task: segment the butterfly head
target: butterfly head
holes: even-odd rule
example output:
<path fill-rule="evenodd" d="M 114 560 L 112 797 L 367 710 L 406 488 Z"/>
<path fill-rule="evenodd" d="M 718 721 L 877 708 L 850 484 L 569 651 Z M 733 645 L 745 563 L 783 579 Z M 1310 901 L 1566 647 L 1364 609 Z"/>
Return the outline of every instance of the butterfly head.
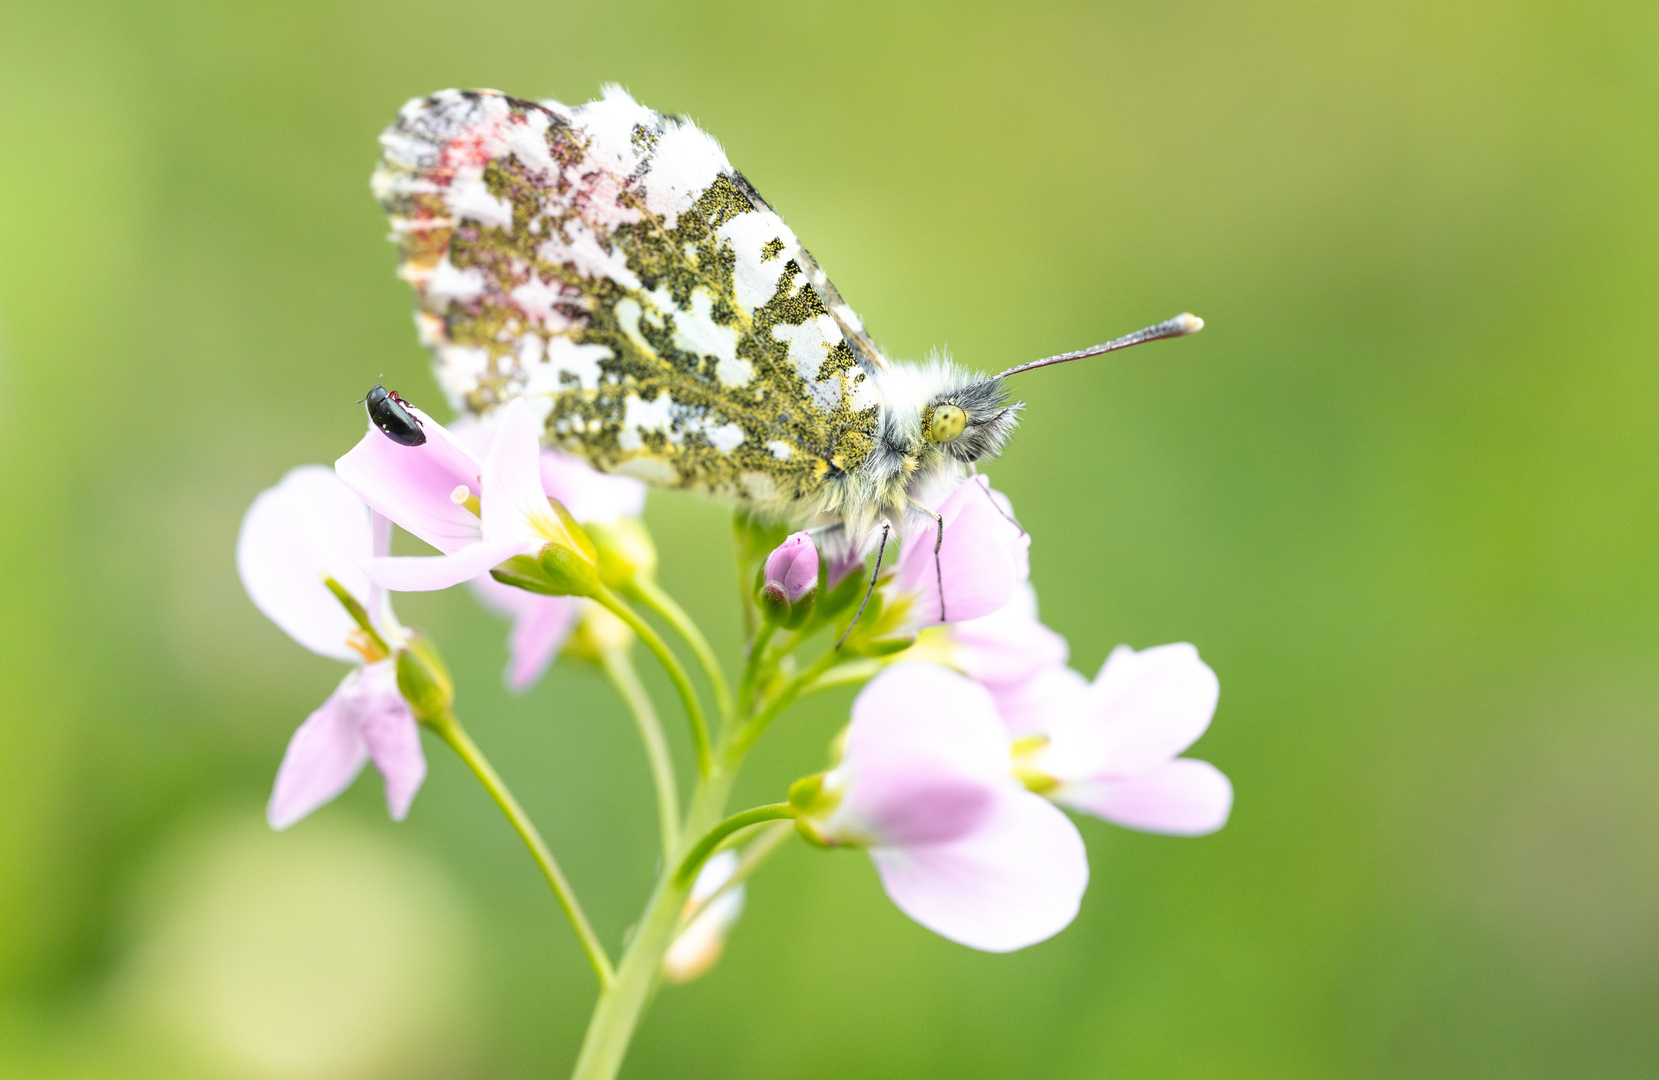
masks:
<path fill-rule="evenodd" d="M 945 457 L 967 464 L 997 457 L 1016 428 L 1021 403 L 1010 401 L 1002 379 L 981 377 L 966 381 L 937 393 L 924 405 L 919 419 L 921 437 L 925 445 Z"/>

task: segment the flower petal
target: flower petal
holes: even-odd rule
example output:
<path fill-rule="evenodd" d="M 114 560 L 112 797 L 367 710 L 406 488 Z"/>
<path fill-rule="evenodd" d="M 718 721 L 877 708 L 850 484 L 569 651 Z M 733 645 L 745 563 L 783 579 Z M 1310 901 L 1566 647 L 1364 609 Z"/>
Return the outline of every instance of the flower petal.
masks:
<path fill-rule="evenodd" d="M 896 579 L 900 588 L 917 596 L 914 610 L 920 626 L 976 619 L 993 613 L 1008 604 L 1028 576 L 1029 535 L 1015 525 L 991 492 L 987 478 L 977 475 L 957 487 L 938 507 L 944 525 L 942 542 L 932 521 L 924 518 L 905 538 Z M 940 580 L 944 585 L 944 605 L 940 601 Z"/>
<path fill-rule="evenodd" d="M 1082 675 L 1065 665 L 1055 665 L 1020 683 L 990 688 L 999 713 L 1010 735 L 1046 734 L 1065 727 L 1081 715 L 1089 684 Z"/>
<path fill-rule="evenodd" d="M 479 541 L 449 554 L 438 556 L 385 557 L 364 560 L 362 566 L 372 581 L 392 591 L 433 591 L 448 588 L 474 578 L 518 554 L 532 554 L 543 545 L 537 541 L 506 540 L 502 541 Z"/>
<path fill-rule="evenodd" d="M 534 539 L 544 543 L 562 536 L 565 530 L 549 505 L 542 485 L 539 442 L 536 427 L 522 398 L 515 398 L 501 409 L 501 419 L 482 472 L 482 535 L 491 540 Z"/>
<path fill-rule="evenodd" d="M 605 522 L 627 517 L 638 517 L 643 511 L 647 489 L 645 484 L 631 478 L 602 473 L 575 456 L 558 451 L 543 449 L 539 458 L 543 488 L 547 496 L 557 499 L 578 522 Z M 468 416 L 449 424 L 450 431 L 482 461 L 488 453 L 499 424 L 498 413 L 491 413 L 489 424 Z"/>
<path fill-rule="evenodd" d="M 358 725 L 355 704 L 361 673 L 356 669 L 347 675 L 334 692 L 293 734 L 279 769 L 267 812 L 269 824 L 279 830 L 287 828 L 341 793 L 355 778 L 368 759 L 368 748 Z"/>
<path fill-rule="evenodd" d="M 875 847 L 870 852 L 887 894 L 901 910 L 922 925 L 944 937 L 976 949 L 1003 953 L 1025 947 L 1054 935 L 1074 919 L 1089 878 L 1085 847 L 1073 823 L 1049 802 L 1011 784 L 1002 790 L 977 829 L 953 841 L 897 848 Z"/>
<path fill-rule="evenodd" d="M 1087 693 L 1077 720 L 1050 730 L 1054 742 L 1043 752 L 1039 767 L 1060 779 L 1077 781 L 1135 776 L 1162 765 L 1190 746 L 1207 728 L 1218 700 L 1219 684 L 1212 670 L 1204 664 L 1192 644 L 1178 643 L 1137 652 L 1123 645 L 1113 651 Z"/>
<path fill-rule="evenodd" d="M 362 691 L 356 701 L 360 730 L 370 757 L 383 778 L 389 814 L 395 821 L 403 820 L 426 775 L 426 765 L 414 716 L 398 688 L 394 660 L 388 660 L 362 669 Z"/>
<path fill-rule="evenodd" d="M 825 824 L 825 834 L 852 843 L 891 845 L 942 841 L 975 829 L 1008 776 L 1008 741 L 987 690 L 955 672 L 928 663 L 908 663 L 887 669 L 870 682 L 855 700 L 843 764 L 851 778 L 838 807 Z"/>
<path fill-rule="evenodd" d="M 1048 668 L 1065 664 L 1069 652 L 1066 639 L 1038 621 L 1035 590 L 1028 583 L 1015 590 L 1012 600 L 996 611 L 980 618 L 955 623 L 949 630 L 955 666 L 974 679 L 996 690 L 1026 681 Z"/>
<path fill-rule="evenodd" d="M 322 581 L 329 576 L 362 602 L 370 600 L 370 584 L 358 562 L 373 551 L 369 514 L 362 502 L 323 465 L 294 468 L 275 486 L 260 494 L 247 511 L 239 533 L 236 556 L 239 576 L 256 607 L 299 643 L 318 654 L 354 663 L 358 656 L 345 643 L 356 623 Z"/>
<path fill-rule="evenodd" d="M 540 595 L 499 583 L 486 574 L 470 582 L 475 594 L 485 606 L 512 619 L 508 642 L 510 657 L 505 676 L 506 685 L 514 691 L 523 692 L 535 684 L 551 662 L 573 626 L 579 613 L 580 601 L 573 597 Z"/>
<path fill-rule="evenodd" d="M 1094 781 L 1065 785 L 1050 796 L 1057 802 L 1132 829 L 1175 835 L 1200 835 L 1216 831 L 1226 824 L 1232 804 L 1232 788 L 1228 778 L 1210 763 L 1182 757 L 1131 779 Z"/>
<path fill-rule="evenodd" d="M 482 465 L 447 429 L 413 407 L 410 411 L 421 420 L 428 440 L 420 446 L 406 447 L 393 442 L 371 425 L 361 442 L 334 464 L 337 475 L 371 507 L 443 553 L 452 553 L 481 537 L 479 519 L 450 497 L 458 486 L 466 485 L 473 494 L 479 494 Z"/>

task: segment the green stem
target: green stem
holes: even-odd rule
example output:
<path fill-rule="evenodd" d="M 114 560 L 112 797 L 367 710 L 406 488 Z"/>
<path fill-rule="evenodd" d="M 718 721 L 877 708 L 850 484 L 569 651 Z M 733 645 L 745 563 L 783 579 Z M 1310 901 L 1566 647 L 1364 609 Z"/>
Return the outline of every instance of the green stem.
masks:
<path fill-rule="evenodd" d="M 712 756 L 708 726 L 700 700 L 684 668 L 677 657 L 650 625 L 618 597 L 607 589 L 601 587 L 593 598 L 624 621 L 635 632 L 662 664 L 681 699 L 690 721 L 700 776 L 708 777 L 712 767 Z"/>
<path fill-rule="evenodd" d="M 743 829 L 763 822 L 795 817 L 796 811 L 788 802 L 760 806 L 729 816 L 707 832 L 681 863 L 675 875 L 675 884 L 683 886 L 691 884 L 698 870 L 721 842 L 734 833 Z"/>
<path fill-rule="evenodd" d="M 740 709 L 743 716 L 747 717 L 752 707 L 755 687 L 762 664 L 766 657 L 767 647 L 776 629 L 772 623 L 763 623 L 756 632 L 751 642 L 748 656 L 740 684 Z"/>
<path fill-rule="evenodd" d="M 481 751 L 473 742 L 451 712 L 426 721 L 427 725 L 452 748 L 478 779 L 502 811 L 521 838 L 546 877 L 559 903 L 576 933 L 580 943 L 595 971 L 603 996 L 615 982 L 615 973 L 608 957 L 555 858 L 535 827 Z"/>
<path fill-rule="evenodd" d="M 636 577 L 632 586 L 632 595 L 661 617 L 689 646 L 711 687 L 717 708 L 723 718 L 730 719 L 733 714 L 733 701 L 729 685 L 716 655 L 698 626 L 671 596 L 667 594 L 655 580 L 647 577 Z"/>
<path fill-rule="evenodd" d="M 824 673 L 847 658 L 831 649 L 804 671 L 796 676 L 739 732 L 734 741 L 734 750 L 739 754 L 745 753 L 766 729 L 774 719 L 799 697 L 805 688 L 817 680 Z"/>
<path fill-rule="evenodd" d="M 679 834 L 679 799 L 671 754 L 652 700 L 640 681 L 627 648 L 605 651 L 602 655 L 602 666 L 634 716 L 648 759 L 656 792 L 661 839 L 665 867 L 672 862 L 675 844 Z"/>
<path fill-rule="evenodd" d="M 658 980 L 662 958 L 679 929 L 680 916 L 690 892 L 690 884 L 679 885 L 670 869 L 675 864 L 667 863 L 618 967 L 615 980 L 599 995 L 571 1080 L 613 1080 L 619 1070 L 642 1013 Z M 681 840 L 680 850 L 719 821 L 731 789 L 738 761 L 721 757 L 708 776 L 701 780 L 694 791 Z"/>

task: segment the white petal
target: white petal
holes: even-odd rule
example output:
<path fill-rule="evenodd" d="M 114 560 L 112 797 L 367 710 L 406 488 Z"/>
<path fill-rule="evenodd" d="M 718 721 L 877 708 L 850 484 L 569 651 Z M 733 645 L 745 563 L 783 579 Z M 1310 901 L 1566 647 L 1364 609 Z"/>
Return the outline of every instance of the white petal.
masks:
<path fill-rule="evenodd" d="M 1065 663 L 1069 651 L 1065 639 L 1038 621 L 1035 592 L 1028 583 L 1016 591 L 1012 600 L 992 614 L 952 625 L 949 631 L 955 665 L 975 679 L 995 689 L 1014 685 L 1034 676 L 1044 669 Z"/>
<path fill-rule="evenodd" d="M 322 581 L 329 576 L 367 606 L 371 585 L 359 563 L 373 551 L 369 512 L 362 502 L 324 466 L 294 468 L 274 487 L 257 496 L 244 518 L 237 544 L 237 565 L 242 582 L 254 604 L 297 642 L 319 654 L 350 662 L 359 659 L 345 642 L 356 623 Z"/>
<path fill-rule="evenodd" d="M 1208 762 L 1180 758 L 1142 775 L 1124 780 L 1104 780 L 1065 785 L 1051 794 L 1055 801 L 1132 829 L 1174 835 L 1203 835 L 1224 827 L 1232 804 L 1232 787 L 1226 776 Z"/>
<path fill-rule="evenodd" d="M 438 550 L 450 554 L 480 538 L 479 521 L 465 507 L 454 502 L 450 493 L 463 484 L 477 494 L 481 464 L 451 433 L 416 408 L 408 410 L 422 422 L 427 442 L 413 448 L 394 443 L 371 425 L 363 439 L 335 463 L 335 473 L 369 505 Z"/>
<path fill-rule="evenodd" d="M 1086 851 L 1075 827 L 1063 813 L 1037 795 L 1009 785 L 976 831 L 948 843 L 870 850 L 886 891 L 895 904 L 918 923 L 949 939 L 977 949 L 1002 953 L 1025 947 L 1054 935 L 1074 919 L 1089 878 Z"/>
<path fill-rule="evenodd" d="M 489 540 L 538 540 L 545 542 L 563 534 L 564 530 L 548 503 L 542 482 L 540 448 L 535 424 L 522 398 L 515 398 L 501 410 L 501 419 L 483 469 L 482 482 L 482 533 Z"/>
<path fill-rule="evenodd" d="M 1032 678 L 1010 686 L 991 688 L 998 710 L 1010 734 L 1016 736 L 1038 733 L 1045 734 L 1064 729 L 1082 715 L 1089 683 L 1083 676 L 1067 666 L 1058 665 L 1044 669 Z"/>
<path fill-rule="evenodd" d="M 1040 766 L 1052 775 L 1067 780 L 1132 777 L 1164 764 L 1186 749 L 1207 729 L 1219 695 L 1219 682 L 1191 644 L 1181 643 L 1151 648 L 1138 653 L 1124 646 L 1113 651 L 1087 695 L 1084 715 L 1075 723 L 1052 729 L 1053 742 L 1045 753 Z"/>
<path fill-rule="evenodd" d="M 384 557 L 363 560 L 363 568 L 374 582 L 392 591 L 434 591 L 448 588 L 474 578 L 516 555 L 533 553 L 542 546 L 539 542 L 509 541 L 479 541 L 450 555 L 405 557 Z"/>
<path fill-rule="evenodd" d="M 270 826 L 281 831 L 340 794 L 357 776 L 370 755 L 359 726 L 355 707 L 361 673 L 354 669 L 327 700 L 294 732 L 278 771 L 267 813 Z"/>

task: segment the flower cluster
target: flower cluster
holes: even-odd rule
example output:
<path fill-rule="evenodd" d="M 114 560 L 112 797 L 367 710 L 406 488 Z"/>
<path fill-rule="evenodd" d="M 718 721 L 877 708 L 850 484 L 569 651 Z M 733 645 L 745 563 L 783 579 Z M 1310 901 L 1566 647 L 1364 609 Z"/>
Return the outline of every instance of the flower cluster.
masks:
<path fill-rule="evenodd" d="M 242 525 L 237 565 L 253 603 L 304 647 L 354 666 L 337 689 L 295 732 L 277 775 L 268 819 L 284 829 L 339 794 L 371 760 L 383 777 L 390 815 L 402 819 L 426 775 L 419 730 L 423 724 L 459 753 L 518 829 L 549 880 L 605 987 L 619 977 L 546 846 L 454 716 L 454 690 L 431 642 L 397 622 L 388 593 L 468 586 L 487 607 L 509 617 L 507 685 L 520 692 L 534 685 L 559 651 L 601 663 L 636 716 L 657 787 L 665 878 L 629 950 L 653 950 L 650 970 L 673 982 L 694 978 L 715 962 L 744 903 L 743 879 L 792 831 L 818 847 L 867 849 L 888 896 L 913 920 L 949 939 L 989 952 L 1019 949 L 1054 935 L 1074 919 L 1090 876 L 1085 844 L 1068 810 L 1147 832 L 1194 836 L 1221 828 L 1231 808 L 1231 785 L 1213 765 L 1179 756 L 1206 730 L 1218 699 L 1218 681 L 1190 644 L 1114 650 L 1092 682 L 1069 667 L 1066 640 L 1039 622 L 1029 576 L 1029 541 L 1007 499 L 975 475 L 863 538 L 833 528 L 782 535 L 763 522 L 740 517 L 741 560 L 753 571 L 750 645 L 735 692 L 692 621 L 655 585 L 656 552 L 641 521 L 645 488 L 539 446 L 536 422 L 521 399 L 497 409 L 493 424 L 444 426 L 409 406 L 425 440 L 411 447 L 371 427 L 334 467 L 301 466 L 255 500 Z M 829 769 L 795 782 L 784 801 L 719 819 L 724 808 L 701 793 L 728 788 L 750 745 L 799 697 L 837 686 L 862 684 Z M 638 639 L 665 666 L 689 721 L 698 753 L 698 792 L 685 807 L 654 708 L 626 658 Z M 651 610 L 695 656 L 721 724 L 709 725 L 698 687 L 634 603 Z M 436 550 L 436 555 L 392 555 L 393 523 Z M 802 668 L 793 655 L 811 640 L 825 646 L 817 660 Z"/>

